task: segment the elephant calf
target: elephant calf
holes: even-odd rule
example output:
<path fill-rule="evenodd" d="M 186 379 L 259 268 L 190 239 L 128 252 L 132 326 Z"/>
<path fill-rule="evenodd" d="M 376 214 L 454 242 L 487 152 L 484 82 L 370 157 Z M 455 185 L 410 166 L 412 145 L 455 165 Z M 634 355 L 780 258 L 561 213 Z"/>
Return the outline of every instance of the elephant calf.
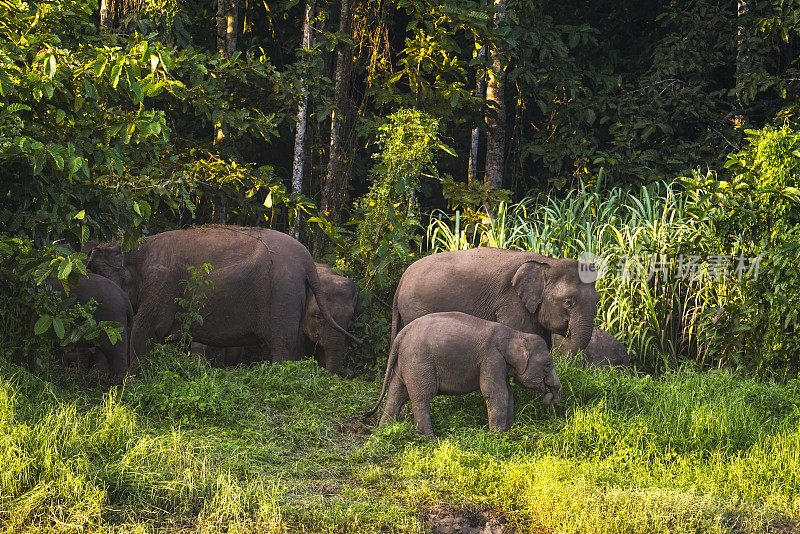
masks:
<path fill-rule="evenodd" d="M 303 340 L 301 346 L 303 352 L 302 357 L 313 355 L 320 366 L 332 373 L 340 374 L 346 346 L 346 337 L 329 325 L 322 314 L 315 297 L 311 294 L 302 323 Z M 315 264 L 331 316 L 343 328 L 348 329 L 356 308 L 358 296 L 358 289 L 352 280 L 338 274 L 327 264 Z"/>
<path fill-rule="evenodd" d="M 81 343 L 76 348 L 76 359 L 79 377 L 85 378 L 92 361 L 90 345 L 95 348 L 93 360 L 103 381 L 108 384 L 120 384 L 128 370 L 129 364 L 128 354 L 129 350 L 130 329 L 133 321 L 133 312 L 129 298 L 119 286 L 107 278 L 95 274 L 89 273 L 85 276 L 80 277 L 77 284 L 71 288 L 70 296 L 74 302 L 83 305 L 93 299 L 98 303 L 93 315 L 95 321 L 116 321 L 123 325 L 122 339 L 112 344 L 104 333 L 96 340 Z M 50 286 L 57 291 L 65 293 L 61 282 L 51 276 L 47 281 Z"/>
<path fill-rule="evenodd" d="M 626 369 L 630 367 L 630 359 L 627 351 L 623 344 L 614 336 L 605 330 L 594 327 L 588 346 L 583 351 L 583 357 L 586 363 L 591 366 L 598 367 L 624 368 Z M 555 350 L 559 347 L 564 340 L 562 336 L 553 333 L 552 340 L 552 344 Z"/>
<path fill-rule="evenodd" d="M 365 417 L 375 412 L 388 391 L 387 401 L 380 422 L 380 426 L 398 416 L 403 405 L 410 399 L 412 403 L 415 421 L 420 433 L 431 439 L 435 438 L 430 415 L 430 403 L 437 394 L 464 394 L 480 389 L 486 401 L 490 428 L 496 431 L 508 431 L 513 422 L 513 397 L 508 380 L 510 375 L 521 386 L 543 392 L 549 389 L 542 399 L 546 405 L 559 401 L 562 393 L 561 384 L 556 374 L 553 359 L 544 340 L 538 335 L 519 332 L 501 324 L 478 318 L 459 312 L 442 312 L 425 315 L 412 321 L 399 332 L 391 348 L 381 395 L 373 409 Z"/>

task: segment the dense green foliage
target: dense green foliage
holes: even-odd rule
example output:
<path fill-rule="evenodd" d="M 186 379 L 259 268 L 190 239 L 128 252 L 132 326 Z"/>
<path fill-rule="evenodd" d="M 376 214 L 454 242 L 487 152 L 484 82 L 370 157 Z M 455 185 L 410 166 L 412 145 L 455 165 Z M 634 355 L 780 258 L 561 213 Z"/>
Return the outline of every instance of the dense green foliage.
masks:
<path fill-rule="evenodd" d="M 635 254 L 759 256 L 764 276 L 747 284 L 611 283 L 604 288 L 604 324 L 631 340 L 644 368 L 658 371 L 688 358 L 704 366 L 745 364 L 752 368 L 797 369 L 795 333 L 797 284 L 789 262 L 796 248 L 794 135 L 792 128 L 769 129 L 797 119 L 799 4 L 775 0 L 757 2 L 740 14 L 732 2 L 508 2 L 508 15 L 497 25 L 492 3 L 470 1 L 382 0 L 350 2 L 351 24 L 339 26 L 341 2 L 317 2 L 314 14 L 314 38 L 309 49 L 300 45 L 304 11 L 297 2 L 242 3 L 234 26 L 239 49 L 230 54 L 219 51 L 215 0 L 113 2 L 110 23 L 100 26 L 100 2 L 90 0 L 0 1 L 0 231 L 9 245 L 1 249 L 4 319 L 11 327 L 4 353 L 44 352 L 23 340 L 24 316 L 54 316 L 29 273 L 59 260 L 45 254 L 38 267 L 23 257 L 31 247 L 44 251 L 56 241 L 77 248 L 89 239 L 118 239 L 129 248 L 143 235 L 187 225 L 221 221 L 286 229 L 304 212 L 304 242 L 317 242 L 316 252 L 359 282 L 365 300 L 355 324 L 376 346 L 385 344 L 387 313 L 371 297 L 388 302 L 401 269 L 425 250 L 417 223 L 425 224 L 433 207 L 462 210 L 468 222 L 477 220 L 480 206 L 527 196 L 518 215 L 568 217 L 555 207 L 575 204 L 591 229 L 571 228 L 528 247 L 554 254 L 578 255 L 582 248 L 617 259 Z M 485 127 L 486 101 L 474 89 L 490 64 L 481 47 L 500 51 L 506 75 L 507 149 L 503 192 L 464 182 L 470 128 Z M 351 200 L 339 228 L 317 212 L 331 144 L 328 123 L 333 112 L 345 118 L 343 195 Z M 302 193 L 289 193 L 292 136 L 302 86 L 310 96 L 309 167 Z M 653 206 L 621 207 L 633 198 L 615 191 L 692 175 L 698 168 L 719 173 L 690 179 L 678 187 L 649 186 Z M 345 54 L 349 75 L 339 90 L 334 82 L 334 51 Z M 59 340 L 72 337 L 72 320 L 58 319 L 49 330 Z M 633 239 L 625 244 L 595 232 L 608 223 Z M 377 354 L 363 351 L 355 358 L 373 363 Z M 614 206 L 605 220 L 591 210 Z M 57 267 L 50 271 L 61 279 L 69 274 Z M 649 328 L 633 328 L 642 319 Z"/>
<path fill-rule="evenodd" d="M 699 374 L 684 369 L 657 379 L 611 373 L 594 374 L 560 363 L 557 369 L 567 389 L 555 415 L 539 403 L 538 395 L 515 387 L 517 421 L 508 435 L 486 431 L 486 407 L 480 395 L 436 398 L 432 416 L 440 442 L 427 443 L 415 436 L 409 419 L 370 434 L 357 416 L 378 396 L 379 384 L 339 379 L 306 362 L 221 371 L 199 366 L 181 354 L 162 354 L 122 388 L 103 395 L 45 383 L 24 371 L 4 364 L 0 376 L 0 524 L 2 531 L 99 532 L 163 531 L 238 532 L 418 532 L 430 509 L 439 506 L 457 514 L 486 509 L 520 531 L 629 532 L 746 532 L 795 527 L 800 520 L 798 466 L 800 392 L 796 380 L 782 385 L 737 379 L 728 371 Z"/>

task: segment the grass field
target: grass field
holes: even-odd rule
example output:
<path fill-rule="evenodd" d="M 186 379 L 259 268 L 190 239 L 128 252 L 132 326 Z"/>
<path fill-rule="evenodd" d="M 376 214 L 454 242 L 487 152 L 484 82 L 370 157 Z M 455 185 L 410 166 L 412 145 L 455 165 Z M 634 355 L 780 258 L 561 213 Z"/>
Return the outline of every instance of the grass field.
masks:
<path fill-rule="evenodd" d="M 658 377 L 596 373 L 558 363 L 566 395 L 554 413 L 542 407 L 535 393 L 515 387 L 516 423 L 508 435 L 489 433 L 481 395 L 436 398 L 433 413 L 438 442 L 427 442 L 417 437 L 409 420 L 378 430 L 358 418 L 378 398 L 379 382 L 339 379 L 306 362 L 219 371 L 178 357 L 162 359 L 108 394 L 43 381 L 9 364 L 0 363 L 0 532 L 426 532 L 454 516 L 504 525 L 519 532 L 795 532 L 800 516 L 800 381 L 779 385 L 741 379 L 726 371 L 699 374 L 685 370 Z"/>

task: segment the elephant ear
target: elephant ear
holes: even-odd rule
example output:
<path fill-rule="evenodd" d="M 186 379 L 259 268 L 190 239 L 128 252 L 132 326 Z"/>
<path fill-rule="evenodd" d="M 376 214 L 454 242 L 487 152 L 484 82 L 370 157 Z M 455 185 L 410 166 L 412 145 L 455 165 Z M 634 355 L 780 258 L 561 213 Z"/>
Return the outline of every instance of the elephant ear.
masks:
<path fill-rule="evenodd" d="M 514 342 L 509 345 L 507 354 L 505 356 L 506 361 L 516 372 L 517 376 L 524 376 L 530 362 L 530 354 L 523 342 Z"/>
<path fill-rule="evenodd" d="M 512 280 L 512 285 L 527 309 L 533 314 L 537 312 L 542 301 L 545 282 L 545 271 L 549 269 L 549 265 L 545 263 L 536 261 L 527 261 L 518 268 Z"/>

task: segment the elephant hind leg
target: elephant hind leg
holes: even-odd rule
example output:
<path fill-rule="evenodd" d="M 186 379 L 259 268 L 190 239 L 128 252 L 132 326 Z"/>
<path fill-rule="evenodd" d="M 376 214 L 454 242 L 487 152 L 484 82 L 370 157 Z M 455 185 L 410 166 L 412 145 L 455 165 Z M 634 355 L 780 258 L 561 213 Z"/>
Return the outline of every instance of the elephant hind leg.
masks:
<path fill-rule="evenodd" d="M 415 373 L 414 379 L 409 381 L 409 394 L 413 410 L 415 422 L 418 430 L 421 434 L 430 439 L 434 439 L 435 437 L 433 430 L 431 415 L 431 402 L 438 392 L 438 382 L 435 371 L 423 372 Z M 417 368 L 416 371 L 423 371 Z"/>
<path fill-rule="evenodd" d="M 409 395 L 406 386 L 398 376 L 394 374 L 388 387 L 386 404 L 379 423 L 379 427 L 387 423 L 395 421 L 398 417 L 403 407 L 409 399 Z"/>

